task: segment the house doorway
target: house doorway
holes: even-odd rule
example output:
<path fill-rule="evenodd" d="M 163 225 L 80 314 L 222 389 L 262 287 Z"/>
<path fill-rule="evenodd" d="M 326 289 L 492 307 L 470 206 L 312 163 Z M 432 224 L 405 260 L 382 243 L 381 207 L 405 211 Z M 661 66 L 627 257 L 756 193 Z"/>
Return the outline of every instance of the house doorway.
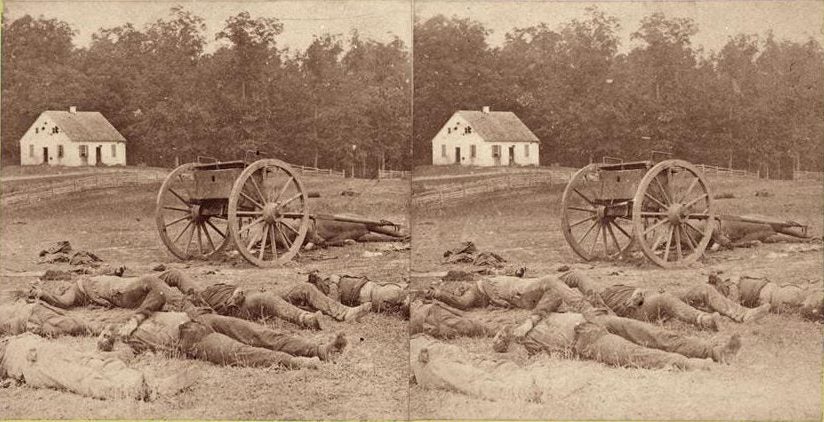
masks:
<path fill-rule="evenodd" d="M 509 165 L 511 166 L 516 164 L 515 157 L 515 147 L 514 145 L 509 147 Z"/>
<path fill-rule="evenodd" d="M 102 165 L 102 146 L 97 146 L 95 149 L 95 165 Z"/>
<path fill-rule="evenodd" d="M 460 164 L 461 160 L 461 151 L 460 147 L 456 147 L 455 150 L 455 162 L 456 164 Z"/>
<path fill-rule="evenodd" d="M 48 164 L 48 149 L 47 147 L 43 147 L 43 164 Z"/>
<path fill-rule="evenodd" d="M 492 150 L 494 165 L 496 166 L 500 166 L 501 164 L 501 146 L 499 145 L 494 145 L 492 146 Z"/>

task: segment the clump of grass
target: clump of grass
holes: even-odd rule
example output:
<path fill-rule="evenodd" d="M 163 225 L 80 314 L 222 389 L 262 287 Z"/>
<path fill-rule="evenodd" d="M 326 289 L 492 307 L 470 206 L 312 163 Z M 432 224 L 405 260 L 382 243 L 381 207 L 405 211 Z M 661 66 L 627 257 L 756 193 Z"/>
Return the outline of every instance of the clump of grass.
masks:
<path fill-rule="evenodd" d="M 770 197 L 774 195 L 770 192 L 766 190 L 759 190 L 755 192 L 755 196 L 758 197 Z"/>
<path fill-rule="evenodd" d="M 729 192 L 723 192 L 713 196 L 714 199 L 731 199 L 735 198 L 735 195 L 733 193 Z"/>

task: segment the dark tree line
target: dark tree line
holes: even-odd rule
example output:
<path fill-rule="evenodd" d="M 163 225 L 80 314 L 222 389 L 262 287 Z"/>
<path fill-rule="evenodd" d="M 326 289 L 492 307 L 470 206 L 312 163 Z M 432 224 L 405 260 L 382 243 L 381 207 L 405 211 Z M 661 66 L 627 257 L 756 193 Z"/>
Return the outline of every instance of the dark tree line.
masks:
<path fill-rule="evenodd" d="M 385 43 L 363 38 L 354 31 L 346 37 L 326 34 L 317 35 L 306 51 L 288 51 L 278 46 L 278 36 L 287 29 L 275 18 L 253 18 L 246 11 L 230 17 L 216 37 L 220 47 L 212 53 L 204 53 L 206 42 L 204 19 L 180 7 L 173 7 L 168 16 L 139 29 L 130 24 L 96 31 L 89 48 L 77 48 L 72 41 L 75 32 L 67 23 L 54 19 L 25 16 L 11 22 L 3 20 L 2 55 L 2 155 L 5 163 L 19 162 L 19 139 L 41 111 L 77 106 L 79 110 L 101 111 L 128 140 L 128 163 L 171 166 L 178 157 L 182 163 L 201 155 L 234 160 L 246 150 L 257 150 L 266 155 L 298 164 L 341 169 L 358 168 L 357 173 L 373 171 L 379 167 L 401 169 L 410 163 L 411 109 L 411 58 L 406 45 L 397 37 Z"/>
<path fill-rule="evenodd" d="M 440 16 L 416 22 L 414 36 L 414 85 L 413 154 L 418 165 L 431 163 L 431 138 L 451 114 L 457 109 L 481 109 L 482 105 L 515 112 L 541 140 L 541 164 L 559 163 L 576 166 L 607 156 L 647 160 L 654 149 L 696 162 L 746 169 L 786 177 L 797 167 L 806 170 L 821 170 L 824 148 L 824 50 L 814 38 L 802 43 L 778 40 L 773 34 L 732 36 L 720 51 L 705 54 L 690 43 L 699 29 L 692 20 L 655 14 L 645 17 L 631 37 L 640 45 L 627 53 L 619 53 L 618 20 L 592 7 L 584 18 L 570 21 L 555 30 L 543 24 L 510 31 L 499 49 L 487 44 L 488 29 L 473 20 Z"/>

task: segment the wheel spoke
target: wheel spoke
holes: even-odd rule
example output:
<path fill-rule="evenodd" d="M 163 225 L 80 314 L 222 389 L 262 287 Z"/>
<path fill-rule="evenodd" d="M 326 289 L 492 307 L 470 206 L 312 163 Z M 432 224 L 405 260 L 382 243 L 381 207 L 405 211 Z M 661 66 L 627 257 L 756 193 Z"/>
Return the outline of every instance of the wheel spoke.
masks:
<path fill-rule="evenodd" d="M 667 240 L 665 246 L 663 260 L 666 262 L 668 262 L 669 253 L 671 245 L 673 233 L 673 229 L 671 225 L 668 229 L 667 236 L 666 234 Z"/>
<path fill-rule="evenodd" d="M 596 229 L 596 233 L 591 248 L 590 246 L 589 255 L 591 256 L 593 255 L 595 248 L 598 242 L 598 238 L 600 234 L 601 228 L 601 226 L 600 221 L 596 221 L 598 228 Z"/>
<path fill-rule="evenodd" d="M 281 223 L 276 226 L 277 230 L 283 238 L 288 251 L 292 249 L 294 243 L 288 238 L 282 230 L 281 227 L 283 225 L 289 226 L 284 223 Z"/>
<path fill-rule="evenodd" d="M 186 215 L 171 222 L 165 225 L 166 228 L 181 221 L 186 220 L 192 218 L 188 215 Z"/>
<path fill-rule="evenodd" d="M 700 180 L 700 179 L 696 177 L 689 186 L 685 192 L 679 200 L 679 202 L 682 202 L 689 197 L 689 195 Z"/>
<path fill-rule="evenodd" d="M 616 248 L 616 255 L 620 255 L 622 249 L 619 243 L 612 227 L 614 225 L 618 225 L 613 222 L 608 221 L 607 224 L 607 228 L 609 231 L 610 236 Z"/>
<path fill-rule="evenodd" d="M 664 201 L 669 204 L 670 203 L 672 203 L 666 190 L 663 186 L 658 178 L 658 177 L 653 178 L 653 179 L 656 183 L 660 191 L 664 197 Z M 665 206 L 664 204 L 664 208 L 667 208 L 666 204 Z"/>
<path fill-rule="evenodd" d="M 197 230 L 198 251 L 200 255 L 203 255 L 202 237 L 201 230 L 201 226 L 197 223 L 195 226 Z"/>
<path fill-rule="evenodd" d="M 596 225 L 598 225 L 598 223 L 597 218 L 585 233 L 578 241 L 578 244 L 583 246 L 583 242 L 585 239 Z"/>
<path fill-rule="evenodd" d="M 295 195 L 291 197 L 282 203 L 281 206 L 285 207 L 288 204 L 301 197 L 302 197 L 303 193 L 300 192 Z"/>
<path fill-rule="evenodd" d="M 263 194 L 255 180 L 254 175 L 253 175 L 248 179 L 250 179 L 255 189 L 258 194 L 261 201 L 266 202 L 266 198 Z"/>
<path fill-rule="evenodd" d="M 239 234 L 249 230 L 250 229 L 255 225 L 260 223 L 263 222 L 263 217 L 261 217 L 256 219 L 245 227 L 239 230 L 238 233 Z"/>
<path fill-rule="evenodd" d="M 704 220 L 709 219 L 709 214 L 703 213 L 691 213 L 686 216 L 687 219 L 691 219 Z"/>
<path fill-rule="evenodd" d="M 699 201 L 705 198 L 708 198 L 708 195 L 705 193 L 697 198 L 683 205 L 684 208 L 689 208 L 691 207 Z"/>
<path fill-rule="evenodd" d="M 276 202 L 279 200 L 286 191 L 289 185 L 293 182 L 294 178 L 290 176 L 277 195 L 274 199 L 273 201 Z"/>
<path fill-rule="evenodd" d="M 668 207 L 649 193 L 650 192 L 644 192 L 645 196 L 653 201 L 659 205 L 660 209 L 667 209 Z"/>
<path fill-rule="evenodd" d="M 632 236 L 626 231 L 617 223 L 613 221 L 613 225 L 628 238 L 631 240 L 632 238 Z"/>
<path fill-rule="evenodd" d="M 191 213 L 191 209 L 184 209 L 175 207 L 167 206 L 163 206 L 163 209 L 187 213 Z"/>
<path fill-rule="evenodd" d="M 661 219 L 660 221 L 652 226 L 651 226 L 644 231 L 643 235 L 645 236 L 650 232 L 656 229 L 660 226 L 668 221 L 667 219 Z"/>
<path fill-rule="evenodd" d="M 213 241 L 211 237 L 205 224 L 202 224 L 202 230 L 212 250 L 212 252 L 216 252 L 217 250 Z"/>
<path fill-rule="evenodd" d="M 168 191 L 171 193 L 176 197 L 184 204 L 188 207 L 190 205 L 187 200 L 186 200 L 180 195 L 176 192 L 170 187 L 169 186 Z"/>
<path fill-rule="evenodd" d="M 574 188 L 573 187 L 573 191 L 583 199 L 589 204 L 592 206 L 595 206 L 593 202 L 579 191 L 578 189 Z"/>
<path fill-rule="evenodd" d="M 264 209 L 263 205 L 262 205 L 253 199 L 251 197 L 241 190 L 240 193 L 241 197 L 242 196 L 253 203 L 258 207 L 262 209 L 263 207 Z"/>
<path fill-rule="evenodd" d="M 596 216 L 591 216 L 586 218 L 585 218 L 574 223 L 570 225 L 569 226 L 570 229 L 579 225 L 585 222 L 590 221 L 596 218 Z"/>
<path fill-rule="evenodd" d="M 602 237 L 602 242 L 604 246 L 604 254 L 605 258 L 610 256 L 608 251 L 607 236 L 607 226 L 608 228 L 609 224 L 607 221 L 604 225 L 603 223 L 601 227 Z"/>
<path fill-rule="evenodd" d="M 184 228 L 175 238 L 172 242 L 172 243 L 176 243 L 180 238 L 187 230 L 192 224 L 192 223 L 191 219 Z"/>
<path fill-rule="evenodd" d="M 568 209 L 580 211 L 587 212 L 595 214 L 596 212 L 596 210 L 592 209 L 582 208 L 580 207 L 570 206 L 566 208 Z"/>
<path fill-rule="evenodd" d="M 643 217 L 653 217 L 664 216 L 668 216 L 668 213 L 666 212 L 648 212 L 644 211 L 639 214 Z"/>
<path fill-rule="evenodd" d="M 277 224 L 278 223 L 274 223 L 269 226 L 271 239 L 271 247 L 272 253 L 274 260 L 278 260 L 277 245 L 277 237 L 275 232 L 275 228 Z"/>
<path fill-rule="evenodd" d="M 190 231 L 189 232 L 188 241 L 187 239 L 185 253 L 187 256 L 189 253 L 189 249 L 191 245 L 194 235 L 196 224 L 193 224 Z"/>
<path fill-rule="evenodd" d="M 665 239 L 663 233 L 660 233 L 655 239 L 651 248 L 651 249 L 654 254 L 658 254 L 656 252 L 658 248 L 662 245 Z"/>
<path fill-rule="evenodd" d="M 210 227 L 218 233 L 221 237 L 225 238 L 226 236 L 223 232 L 216 227 L 210 220 L 211 219 L 207 219 L 206 222 Z"/>
<path fill-rule="evenodd" d="M 238 211 L 235 213 L 239 216 L 259 216 L 263 214 L 263 211 Z"/>
<path fill-rule="evenodd" d="M 677 225 L 673 227 L 675 239 L 676 250 L 678 257 L 678 261 L 682 260 L 683 256 L 681 242 L 680 229 L 680 225 Z"/>
<path fill-rule="evenodd" d="M 264 255 L 267 244 L 268 233 L 269 231 L 269 227 L 268 223 L 264 223 L 261 234 L 261 242 L 259 250 L 259 259 L 262 260 L 264 259 Z"/>
<path fill-rule="evenodd" d="M 684 237 L 686 238 L 686 242 L 687 244 L 693 252 L 695 251 L 695 247 L 696 245 L 694 241 L 691 237 L 686 228 L 680 225 L 679 224 L 679 229 L 683 231 Z"/>

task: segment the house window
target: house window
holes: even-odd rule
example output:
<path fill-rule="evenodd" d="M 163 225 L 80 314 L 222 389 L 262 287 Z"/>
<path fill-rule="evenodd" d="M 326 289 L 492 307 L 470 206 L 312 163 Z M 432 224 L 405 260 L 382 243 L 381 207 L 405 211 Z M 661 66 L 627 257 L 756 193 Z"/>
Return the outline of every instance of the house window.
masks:
<path fill-rule="evenodd" d="M 38 134 L 39 132 L 39 128 L 35 128 L 35 133 Z"/>
<path fill-rule="evenodd" d="M 63 145 L 58 145 L 58 158 L 63 158 L 64 154 L 64 149 Z"/>
<path fill-rule="evenodd" d="M 471 134 L 472 132 L 472 131 L 471 127 L 468 126 L 464 128 L 464 134 Z"/>
<path fill-rule="evenodd" d="M 58 132 L 58 126 L 57 128 L 56 126 L 52 128 L 52 134 L 57 134 Z"/>
<path fill-rule="evenodd" d="M 471 158 L 475 158 L 476 156 L 476 145 L 470 145 L 470 156 Z"/>
<path fill-rule="evenodd" d="M 116 157 L 116 144 L 112 144 L 111 147 L 111 155 L 112 157 Z"/>
<path fill-rule="evenodd" d="M 30 145 L 29 146 L 29 157 L 34 157 L 35 155 L 34 149 L 34 145 L 32 144 Z"/>
<path fill-rule="evenodd" d="M 443 157 L 447 157 L 447 148 L 445 144 L 444 144 L 442 145 L 441 146 L 441 156 Z"/>
<path fill-rule="evenodd" d="M 524 147 L 524 155 L 525 157 L 529 157 L 529 151 L 530 153 L 529 144 L 525 144 Z"/>
<path fill-rule="evenodd" d="M 447 128 L 448 130 L 448 134 L 451 134 L 452 129 L 451 128 Z"/>
<path fill-rule="evenodd" d="M 492 157 L 495 158 L 500 157 L 501 152 L 501 146 L 499 145 L 493 145 L 492 148 Z"/>
<path fill-rule="evenodd" d="M 88 156 L 88 146 L 86 145 L 80 145 L 79 148 L 79 154 L 81 158 L 84 158 Z"/>

